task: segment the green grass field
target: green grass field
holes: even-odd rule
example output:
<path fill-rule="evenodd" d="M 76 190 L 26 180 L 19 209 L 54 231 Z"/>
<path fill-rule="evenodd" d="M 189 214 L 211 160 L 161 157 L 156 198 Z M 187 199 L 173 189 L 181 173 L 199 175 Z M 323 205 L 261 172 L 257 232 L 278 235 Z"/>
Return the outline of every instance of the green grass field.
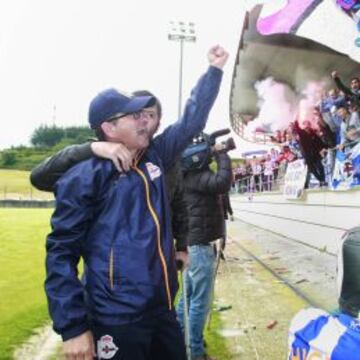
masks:
<path fill-rule="evenodd" d="M 45 238 L 50 229 L 48 222 L 53 209 L 16 209 L 0 208 L 0 247 L 1 251 L 0 262 L 0 292 L 1 296 L 0 307 L 0 360 L 11 359 L 11 355 L 16 346 L 26 340 L 32 333 L 32 329 L 43 325 L 48 318 L 46 300 L 43 285 L 45 274 L 44 260 L 45 256 Z"/>
<path fill-rule="evenodd" d="M 226 339 L 219 334 L 219 330 L 223 328 L 222 322 L 218 312 L 214 311 L 212 312 L 210 329 L 206 323 L 204 334 L 205 341 L 207 346 L 206 351 L 209 355 L 219 360 L 232 360 L 232 355 L 230 350 L 226 343 Z M 181 294 L 181 280 L 179 277 L 179 285 L 180 285 L 178 293 L 175 299 L 175 305 L 179 301 L 179 297 Z"/>
<path fill-rule="evenodd" d="M 215 310 L 212 315 L 211 322 L 211 326 L 209 330 L 206 325 L 205 332 L 205 338 L 207 346 L 207 353 L 219 360 L 229 360 L 233 358 L 230 350 L 226 343 L 226 340 L 218 333 L 219 329 L 223 329 L 223 325 L 219 315 Z"/>
<path fill-rule="evenodd" d="M 29 178 L 30 171 L 8 170 L 0 169 L 0 199 L 53 199 L 53 195 L 50 193 L 38 191 L 33 186 L 32 188 Z"/>
<path fill-rule="evenodd" d="M 45 295 L 43 287 L 45 276 L 45 238 L 50 230 L 49 221 L 53 209 L 22 209 L 0 208 L 0 247 L 1 251 L 0 262 L 0 292 L 1 296 L 0 307 L 0 360 L 12 359 L 12 355 L 15 349 L 32 335 L 34 329 L 40 327 L 49 320 Z M 223 360 L 231 359 L 231 355 L 226 347 L 224 339 L 216 332 L 222 326 L 217 313 L 215 312 L 212 321 L 211 331 L 206 331 L 206 337 L 209 353 Z"/>

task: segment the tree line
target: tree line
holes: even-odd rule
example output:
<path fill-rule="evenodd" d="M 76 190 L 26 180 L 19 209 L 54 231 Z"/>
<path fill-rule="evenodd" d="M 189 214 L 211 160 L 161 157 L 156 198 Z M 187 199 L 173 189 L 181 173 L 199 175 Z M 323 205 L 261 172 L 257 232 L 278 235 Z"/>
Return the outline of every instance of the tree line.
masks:
<path fill-rule="evenodd" d="M 42 125 L 35 129 L 31 136 L 31 146 L 19 146 L 0 151 L 0 168 L 16 169 L 21 170 L 30 170 L 47 157 L 68 145 L 84 143 L 95 136 L 93 130 L 85 126 L 83 127 L 59 127 L 55 125 L 50 126 Z"/>

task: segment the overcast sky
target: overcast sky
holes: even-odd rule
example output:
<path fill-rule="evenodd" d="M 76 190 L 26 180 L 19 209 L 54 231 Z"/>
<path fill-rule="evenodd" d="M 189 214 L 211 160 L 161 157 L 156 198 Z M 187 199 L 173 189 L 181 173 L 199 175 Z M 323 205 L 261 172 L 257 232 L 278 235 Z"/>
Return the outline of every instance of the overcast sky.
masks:
<path fill-rule="evenodd" d="M 219 1 L 191 0 L 168 1 L 162 0 L 134 0 L 130 1 L 110 0 L 64 0 L 60 1 L 44 0 L 8 0 L 0 3 L 0 120 L 2 125 L 0 135 L 0 149 L 14 145 L 27 144 L 34 129 L 42 124 L 63 126 L 87 124 L 87 111 L 90 100 L 98 92 L 107 87 L 115 87 L 127 91 L 149 89 L 159 97 L 164 106 L 163 127 L 177 119 L 179 64 L 179 43 L 167 40 L 169 20 L 182 20 L 196 22 L 197 43 L 186 43 L 184 55 L 183 99 L 185 99 L 201 74 L 207 67 L 206 52 L 213 44 L 221 44 L 232 54 L 225 69 L 224 80 L 220 95 L 208 123 L 209 131 L 229 126 L 229 100 L 231 77 L 242 26 L 244 12 L 240 0 L 226 0 L 226 7 Z"/>

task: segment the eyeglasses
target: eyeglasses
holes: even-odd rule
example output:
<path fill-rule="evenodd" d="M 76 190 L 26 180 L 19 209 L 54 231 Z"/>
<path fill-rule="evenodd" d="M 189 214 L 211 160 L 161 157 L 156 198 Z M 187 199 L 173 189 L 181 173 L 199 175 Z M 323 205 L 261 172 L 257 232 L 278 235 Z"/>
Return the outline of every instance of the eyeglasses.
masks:
<path fill-rule="evenodd" d="M 139 111 L 131 113 L 126 113 L 124 114 L 111 117 L 107 120 L 107 122 L 111 122 L 122 118 L 128 116 L 132 116 L 135 120 L 139 120 L 141 118 L 150 118 L 154 117 L 154 113 L 152 112 L 142 110 L 140 111 Z"/>

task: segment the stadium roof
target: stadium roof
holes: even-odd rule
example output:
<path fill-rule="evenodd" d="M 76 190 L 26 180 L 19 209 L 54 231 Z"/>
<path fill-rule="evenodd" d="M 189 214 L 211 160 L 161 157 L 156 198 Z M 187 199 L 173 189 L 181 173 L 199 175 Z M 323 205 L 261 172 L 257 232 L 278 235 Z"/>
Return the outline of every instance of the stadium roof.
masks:
<path fill-rule="evenodd" d="M 349 57 L 315 41 L 292 34 L 278 34 L 262 36 L 257 30 L 256 23 L 262 7 L 257 5 L 252 11 L 247 13 L 239 45 L 236 64 L 233 71 L 232 88 L 230 98 L 230 110 L 232 127 L 239 135 L 243 134 L 242 129 L 244 125 L 258 114 L 257 102 L 258 97 L 254 87 L 255 82 L 271 76 L 277 81 L 286 83 L 297 90 L 303 80 L 300 76 L 305 69 L 314 80 L 319 80 L 325 77 L 331 82 L 330 73 L 337 69 L 343 81 L 347 83 L 352 75 L 360 75 L 360 65 Z"/>

